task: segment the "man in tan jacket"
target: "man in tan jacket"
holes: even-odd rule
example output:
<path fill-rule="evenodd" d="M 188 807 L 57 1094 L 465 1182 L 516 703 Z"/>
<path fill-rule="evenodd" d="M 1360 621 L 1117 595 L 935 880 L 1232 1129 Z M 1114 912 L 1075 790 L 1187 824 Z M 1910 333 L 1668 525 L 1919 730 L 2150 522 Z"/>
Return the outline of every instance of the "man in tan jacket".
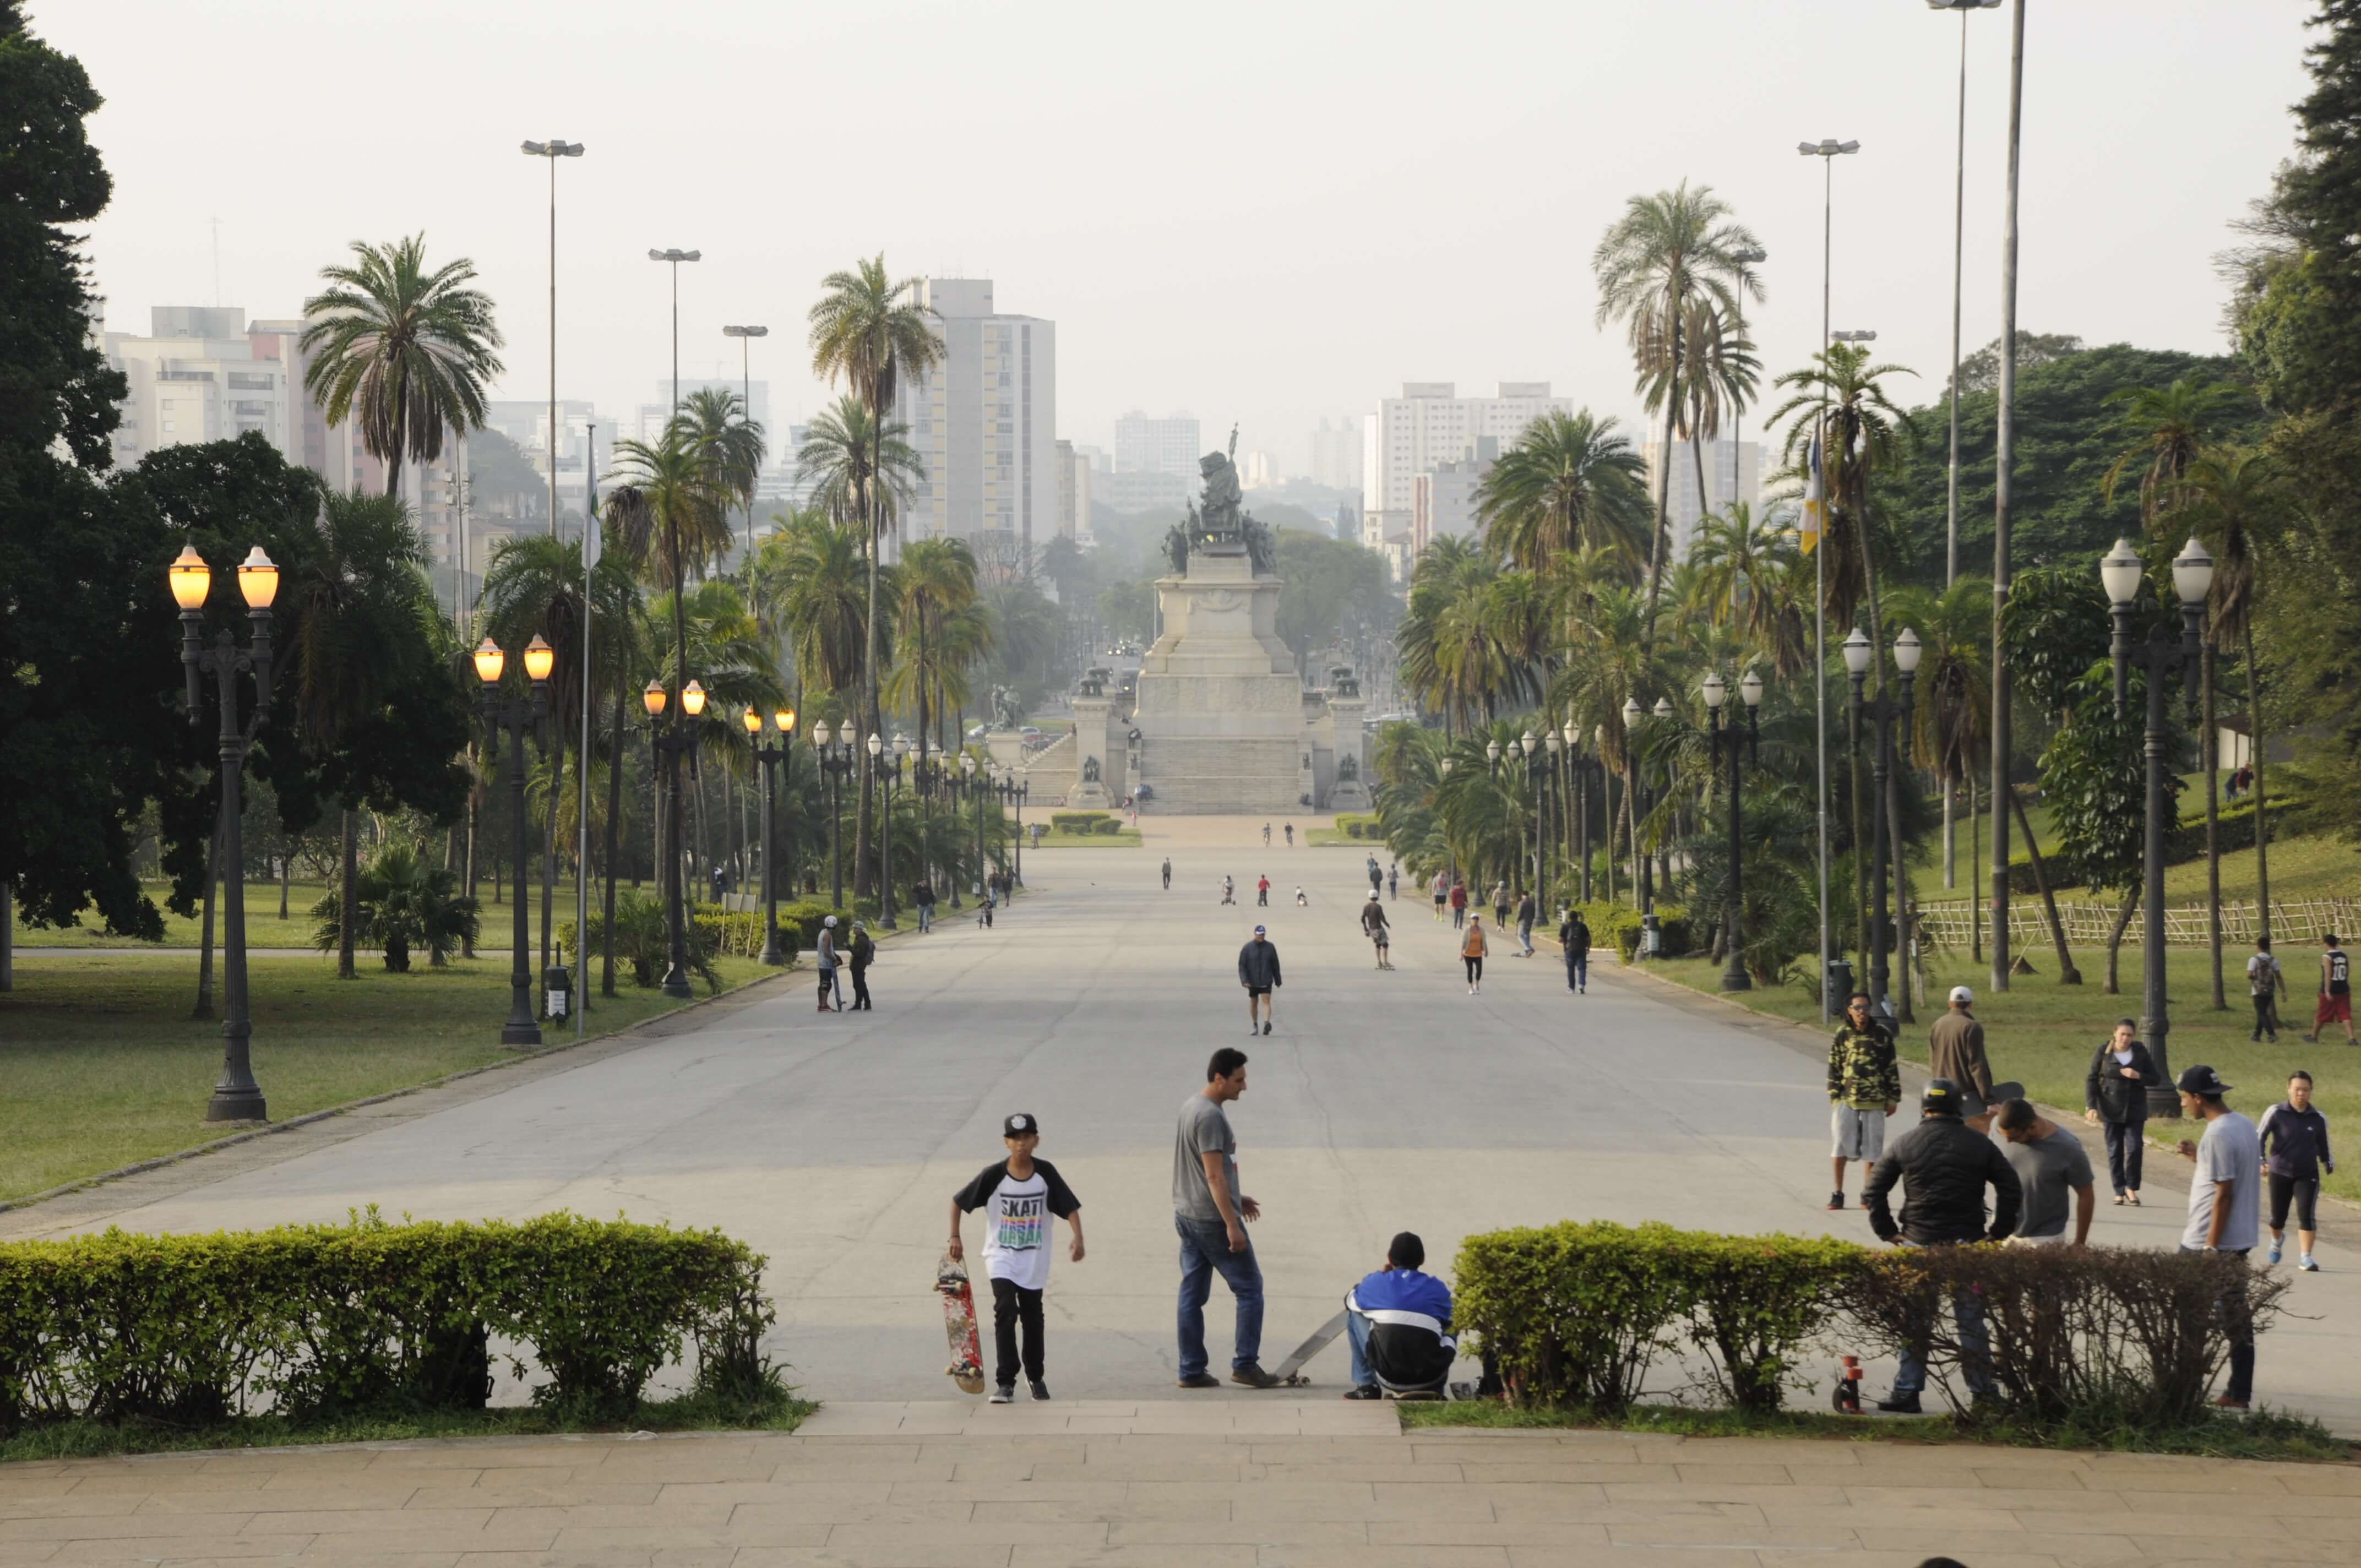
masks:
<path fill-rule="evenodd" d="M 2007 1096 L 1997 1094 L 1986 1054 L 1983 1025 L 1971 1014 L 1973 999 L 1970 987 L 1960 985 L 1950 990 L 1947 1012 L 1932 1025 L 1929 1038 L 1931 1075 L 1950 1080 L 1957 1088 L 1962 1119 L 1982 1130 L 1987 1125 L 1989 1116 Z"/>

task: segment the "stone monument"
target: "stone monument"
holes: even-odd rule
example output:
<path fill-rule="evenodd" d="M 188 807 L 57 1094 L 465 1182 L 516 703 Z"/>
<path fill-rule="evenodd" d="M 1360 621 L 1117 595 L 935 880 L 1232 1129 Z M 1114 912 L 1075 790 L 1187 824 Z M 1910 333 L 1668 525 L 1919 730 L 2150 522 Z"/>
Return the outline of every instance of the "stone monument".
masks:
<path fill-rule="evenodd" d="M 1075 808 L 1107 809 L 1115 805 L 1122 784 L 1122 753 L 1113 750 L 1114 737 L 1121 732 L 1113 727 L 1114 700 L 1105 688 L 1112 673 L 1102 667 L 1087 669 L 1071 702 L 1074 717 L 1075 783 L 1065 794 L 1065 805 Z"/>
<path fill-rule="evenodd" d="M 1234 458 L 1235 432 L 1228 453 L 1209 453 L 1201 460 L 1203 497 L 1166 541 L 1174 572 L 1156 581 L 1164 630 L 1144 658 L 1137 680 L 1135 721 L 1141 733 L 1140 782 L 1152 787 L 1154 810 L 1175 814 L 1280 813 L 1299 809 L 1305 729 L 1302 688 L 1291 653 L 1275 630 L 1280 580 L 1274 571 L 1268 533 L 1245 511 Z"/>

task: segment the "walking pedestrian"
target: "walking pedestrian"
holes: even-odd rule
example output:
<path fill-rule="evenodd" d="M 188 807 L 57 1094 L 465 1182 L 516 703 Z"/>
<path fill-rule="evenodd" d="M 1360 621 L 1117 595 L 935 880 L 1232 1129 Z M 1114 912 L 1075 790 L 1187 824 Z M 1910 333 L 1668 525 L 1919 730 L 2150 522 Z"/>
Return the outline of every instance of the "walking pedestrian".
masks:
<path fill-rule="evenodd" d="M 1831 1106 L 1833 1189 L 1826 1208 L 1833 1212 L 1844 1208 L 1845 1167 L 1849 1160 L 1861 1162 L 1865 1186 L 1883 1149 L 1886 1122 L 1898 1109 L 1901 1083 L 1892 1036 L 1872 1010 L 1867 992 L 1854 992 L 1849 1000 L 1847 1011 L 1832 1039 L 1827 1065 L 1827 1089 Z"/>
<path fill-rule="evenodd" d="M 1286 823 L 1284 827 L 1284 835 L 1287 847 L 1291 848 L 1295 839 L 1291 823 Z"/>
<path fill-rule="evenodd" d="M 1449 901 L 1454 928 L 1458 929 L 1465 927 L 1469 900 L 1467 891 L 1463 883 L 1455 881 L 1450 888 Z"/>
<path fill-rule="evenodd" d="M 1223 895 L 1221 901 L 1222 905 L 1235 905 L 1235 886 L 1233 878 L 1226 873 L 1222 882 Z"/>
<path fill-rule="evenodd" d="M 1969 987 L 1960 984 L 1950 989 L 1947 1011 L 1929 1029 L 1930 1070 L 1935 1077 L 1949 1080 L 1955 1086 L 1960 1115 L 1971 1125 L 1984 1131 L 1999 1100 L 1986 1056 L 1983 1025 L 1972 1015 L 1973 994 Z"/>
<path fill-rule="evenodd" d="M 1910 1248 L 2004 1240 L 2015 1228 L 2022 1200 L 2021 1184 L 2006 1158 L 1988 1136 L 1965 1125 L 1960 1113 L 1960 1093 L 1949 1080 L 1936 1076 L 1921 1092 L 1922 1120 L 1884 1152 L 1864 1186 L 1863 1200 L 1873 1232 L 1883 1240 Z M 1986 1318 L 1982 1302 L 1969 1290 L 1954 1293 L 1951 1305 L 1964 1362 L 1961 1371 L 1972 1396 L 1982 1398 L 1993 1390 Z M 1890 1395 L 1876 1405 L 1884 1413 L 1918 1414 L 1927 1375 L 1927 1346 L 1923 1343 L 1903 1346 Z M 1899 1224 L 1889 1209 L 1889 1196 L 1897 1180 L 1905 1186 Z M 1990 1187 L 1993 1211 L 1987 1225 L 1984 1194 Z"/>
<path fill-rule="evenodd" d="M 2224 1253 L 2244 1258 L 2258 1241 L 2262 1157 L 2257 1131 L 2248 1119 L 2227 1107 L 2225 1097 L 2232 1086 L 2223 1082 L 2210 1065 L 2197 1064 L 2182 1071 L 2177 1083 L 2184 1113 L 2204 1121 L 2201 1141 L 2180 1140 L 2178 1151 L 2198 1166 L 2190 1188 L 2187 1223 L 2180 1241 L 2180 1250 Z M 2224 1303 L 2230 1349 L 2230 1371 L 2226 1390 L 2213 1401 L 2218 1408 L 2244 1410 L 2250 1405 L 2255 1362 L 2252 1323 L 2242 1303 Z"/>
<path fill-rule="evenodd" d="M 1441 923 L 1444 917 L 1449 888 L 1449 883 L 1446 874 L 1439 870 L 1433 879 L 1432 886 L 1434 917 L 1436 923 Z"/>
<path fill-rule="evenodd" d="M 929 883 L 922 879 L 913 885 L 912 899 L 918 916 L 918 927 L 920 935 L 930 932 L 937 903 L 936 894 Z"/>
<path fill-rule="evenodd" d="M 818 977 L 818 1012 L 842 1012 L 841 989 L 838 975 L 839 955 L 836 938 L 837 916 L 829 914 L 824 917 L 815 953 Z M 835 1004 L 831 1006 L 832 992 Z"/>
<path fill-rule="evenodd" d="M 2322 937 L 2323 948 L 2320 967 L 2320 987 L 2312 1031 L 2302 1037 L 2309 1043 L 2317 1043 L 2326 1023 L 2343 1022 L 2349 1044 L 2357 1044 L 2351 1008 L 2349 955 L 2341 948 L 2338 938 L 2333 933 Z"/>
<path fill-rule="evenodd" d="M 874 959 L 875 947 L 862 920 L 855 919 L 852 924 L 849 952 L 849 966 L 854 991 L 853 1010 L 874 1010 L 866 979 L 867 970 Z"/>
<path fill-rule="evenodd" d="M 2110 1038 L 2096 1048 L 2085 1080 L 2085 1123 L 2103 1126 L 2114 1205 L 2138 1207 L 2145 1150 L 2144 1126 L 2148 1115 L 2148 1092 L 2163 1081 L 2148 1050 L 2137 1036 L 2136 1019 L 2119 1018 Z"/>
<path fill-rule="evenodd" d="M 1567 986 L 1578 994 L 1587 994 L 1587 957 L 1593 937 L 1580 910 L 1570 908 L 1559 926 L 1558 935 L 1567 972 Z"/>
<path fill-rule="evenodd" d="M 1520 893 L 1516 909 L 1517 935 L 1521 948 L 1517 956 L 1521 958 L 1532 956 L 1534 950 L 1532 938 L 1532 933 L 1536 916 L 1535 902 L 1531 892 Z"/>
<path fill-rule="evenodd" d="M 2256 940 L 2257 951 L 2246 961 L 2246 972 L 2255 1015 L 2255 1026 L 2249 1039 L 2260 1043 L 2268 1035 L 2269 1043 L 2276 1043 L 2278 1026 L 2277 1000 L 2288 992 L 2283 968 L 2271 951 L 2271 938 L 2261 934 Z"/>
<path fill-rule="evenodd" d="M 1308 907 L 1308 900 L 1303 887 L 1299 883 L 1294 890 L 1294 903 L 1299 907 Z"/>
<path fill-rule="evenodd" d="M 977 922 L 980 928 L 991 928 L 994 925 L 997 900 L 996 883 L 994 878 L 987 877 L 979 901 Z"/>
<path fill-rule="evenodd" d="M 2295 1211 L 2299 1234 L 2299 1269 L 2308 1272 L 2319 1271 L 2313 1255 L 2316 1234 L 2316 1209 L 2322 1169 L 2334 1174 L 2326 1116 L 2312 1104 L 2312 1082 L 2310 1073 L 2300 1069 L 2290 1076 L 2287 1101 L 2266 1111 L 2257 1127 L 2258 1145 L 2263 1151 L 2270 1203 L 2268 1263 L 2276 1266 L 2282 1258 L 2284 1233 L 2291 1201 Z"/>
<path fill-rule="evenodd" d="M 1372 854 L 1367 860 L 1367 875 L 1373 895 L 1382 888 L 1385 875 Z"/>
<path fill-rule="evenodd" d="M 1388 895 L 1389 899 L 1398 901 L 1399 892 L 1399 861 L 1394 861 L 1389 863 L 1387 875 Z"/>
<path fill-rule="evenodd" d="M 1267 875 L 1258 875 L 1257 885 L 1257 906 L 1267 906 L 1268 891 L 1270 885 Z"/>
<path fill-rule="evenodd" d="M 1382 970 L 1392 969 L 1389 959 L 1389 928 L 1378 892 L 1374 887 L 1360 915 L 1361 929 L 1373 942 L 1376 953 L 1376 969 Z"/>
<path fill-rule="evenodd" d="M 1275 945 L 1268 941 L 1265 926 L 1257 925 L 1238 955 L 1239 983 L 1247 991 L 1249 1012 L 1249 1036 L 1270 1034 L 1272 1024 L 1272 993 L 1283 983 L 1279 955 Z"/>
<path fill-rule="evenodd" d="M 1236 1141 L 1224 1108 L 1246 1091 L 1247 1056 L 1228 1047 L 1212 1053 L 1203 1091 L 1191 1095 L 1181 1109 L 1176 1139 L 1172 1192 L 1181 1273 L 1178 1301 L 1178 1386 L 1186 1388 L 1218 1387 L 1221 1382 L 1209 1373 L 1203 1312 L 1214 1274 L 1219 1274 L 1233 1294 L 1235 1310 L 1231 1382 L 1263 1389 L 1278 1382 L 1257 1364 L 1263 1310 L 1263 1279 L 1245 1224 L 1259 1219 L 1260 1205 L 1238 1188 Z"/>
<path fill-rule="evenodd" d="M 2085 1246 L 2095 1208 L 2094 1183 L 2090 1157 L 2080 1138 L 2038 1115 L 2031 1102 L 2018 1096 L 2003 1103 L 1994 1120 L 2005 1142 L 2003 1155 L 2018 1177 L 2023 1194 L 2021 1218 L 2009 1245 L 2057 1245 L 2066 1244 L 2070 1194 L 2073 1217 L 2072 1246 Z"/>
<path fill-rule="evenodd" d="M 1021 1365 L 1034 1400 L 1046 1402 L 1044 1295 L 1050 1268 L 1051 1217 L 1066 1219 L 1071 1233 L 1069 1258 L 1078 1265 L 1086 1256 L 1078 1200 L 1053 1165 L 1034 1156 L 1039 1141 L 1038 1120 L 1026 1113 L 1005 1117 L 1003 1135 L 1009 1157 L 987 1167 L 951 1198 L 950 1256 L 963 1259 L 962 1215 L 990 1206 L 984 1232 L 984 1265 L 993 1297 L 996 1365 L 992 1404 L 1011 1404 L 1020 1364 L 1018 1331 L 1023 1330 Z"/>
<path fill-rule="evenodd" d="M 1168 855 L 1163 861 L 1161 870 L 1162 887 L 1164 891 L 1169 891 L 1171 883 L 1172 874 L 1172 869 L 1170 861 Z"/>
<path fill-rule="evenodd" d="M 1479 912 L 1475 916 L 1463 938 L 1460 950 L 1466 974 L 1469 995 L 1480 994 L 1483 963 L 1488 948 Z"/>
<path fill-rule="evenodd" d="M 1510 893 L 1504 879 L 1495 883 L 1491 891 L 1490 902 L 1495 912 L 1495 929 L 1505 929 L 1508 925 Z"/>
<path fill-rule="evenodd" d="M 1270 846 L 1271 835 L 1270 826 L 1267 821 L 1261 828 L 1261 839 L 1263 846 L 1267 848 Z"/>

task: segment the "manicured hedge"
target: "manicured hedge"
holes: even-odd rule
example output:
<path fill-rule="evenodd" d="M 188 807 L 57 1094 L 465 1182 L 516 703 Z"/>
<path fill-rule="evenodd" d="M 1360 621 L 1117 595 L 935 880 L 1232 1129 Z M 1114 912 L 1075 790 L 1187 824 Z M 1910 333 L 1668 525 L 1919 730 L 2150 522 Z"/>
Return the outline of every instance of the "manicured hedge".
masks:
<path fill-rule="evenodd" d="M 1703 1359 L 1705 1381 L 1721 1404 L 1760 1413 L 1814 1385 L 1802 1372 L 1805 1353 L 1890 1355 L 1915 1342 L 1938 1370 L 1958 1370 L 1963 1350 L 1945 1299 L 1967 1292 L 1983 1300 L 1990 1325 L 1989 1364 L 2003 1413 L 2039 1425 L 2173 1426 L 2202 1419 L 2209 1385 L 2225 1362 L 2231 1324 L 2267 1329 L 2287 1284 L 2233 1257 L 2136 1249 L 1976 1246 L 1874 1250 L 1841 1241 L 1782 1235 L 1730 1236 L 1664 1226 L 1569 1223 L 1468 1236 L 1455 1264 L 1457 1321 L 1516 1404 L 1620 1412 L 1636 1401 L 1652 1364 L 1686 1352 Z M 1967 1397 L 1946 1378 L 1941 1386 L 1958 1405 Z"/>
<path fill-rule="evenodd" d="M 1374 814 L 1340 813 L 1334 818 L 1334 825 L 1351 839 L 1382 839 L 1383 835 Z"/>
<path fill-rule="evenodd" d="M 1115 831 L 1114 825 L 1102 828 L 1101 824 L 1116 825 L 1116 819 L 1107 813 L 1095 811 L 1060 811 L 1050 814 L 1050 824 L 1053 830 L 1074 835 L 1086 835 L 1099 831 Z"/>
<path fill-rule="evenodd" d="M 372 1211 L 346 1224 L 156 1237 L 116 1231 L 76 1238 L 0 1244 L 0 1432 L 75 1418 L 201 1426 L 268 1408 L 293 1421 L 377 1409 L 481 1409 L 489 1396 L 492 1339 L 516 1347 L 507 1359 L 520 1379 L 541 1374 L 533 1400 L 595 1420 L 630 1412 L 652 1375 L 695 1345 L 699 1386 L 750 1392 L 776 1379 L 758 1347 L 775 1313 L 760 1288 L 765 1258 L 718 1231 L 686 1231 L 555 1213 L 524 1222 L 386 1223 Z"/>

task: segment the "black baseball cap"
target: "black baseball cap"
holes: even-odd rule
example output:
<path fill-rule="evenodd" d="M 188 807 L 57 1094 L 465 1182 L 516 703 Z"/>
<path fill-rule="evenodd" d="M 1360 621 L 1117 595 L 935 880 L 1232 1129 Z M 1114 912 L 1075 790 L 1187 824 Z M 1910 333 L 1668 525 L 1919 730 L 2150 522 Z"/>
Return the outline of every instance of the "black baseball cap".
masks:
<path fill-rule="evenodd" d="M 1028 1113 L 1016 1113 L 1004 1118 L 1004 1137 L 1038 1136 L 1039 1133 L 1038 1118 Z"/>
<path fill-rule="evenodd" d="M 2205 1097 L 2219 1096 L 2235 1087 L 2221 1080 L 2215 1069 L 2211 1065 L 2198 1064 L 2187 1068 L 2179 1077 L 2176 1087 L 2181 1091 Z"/>

